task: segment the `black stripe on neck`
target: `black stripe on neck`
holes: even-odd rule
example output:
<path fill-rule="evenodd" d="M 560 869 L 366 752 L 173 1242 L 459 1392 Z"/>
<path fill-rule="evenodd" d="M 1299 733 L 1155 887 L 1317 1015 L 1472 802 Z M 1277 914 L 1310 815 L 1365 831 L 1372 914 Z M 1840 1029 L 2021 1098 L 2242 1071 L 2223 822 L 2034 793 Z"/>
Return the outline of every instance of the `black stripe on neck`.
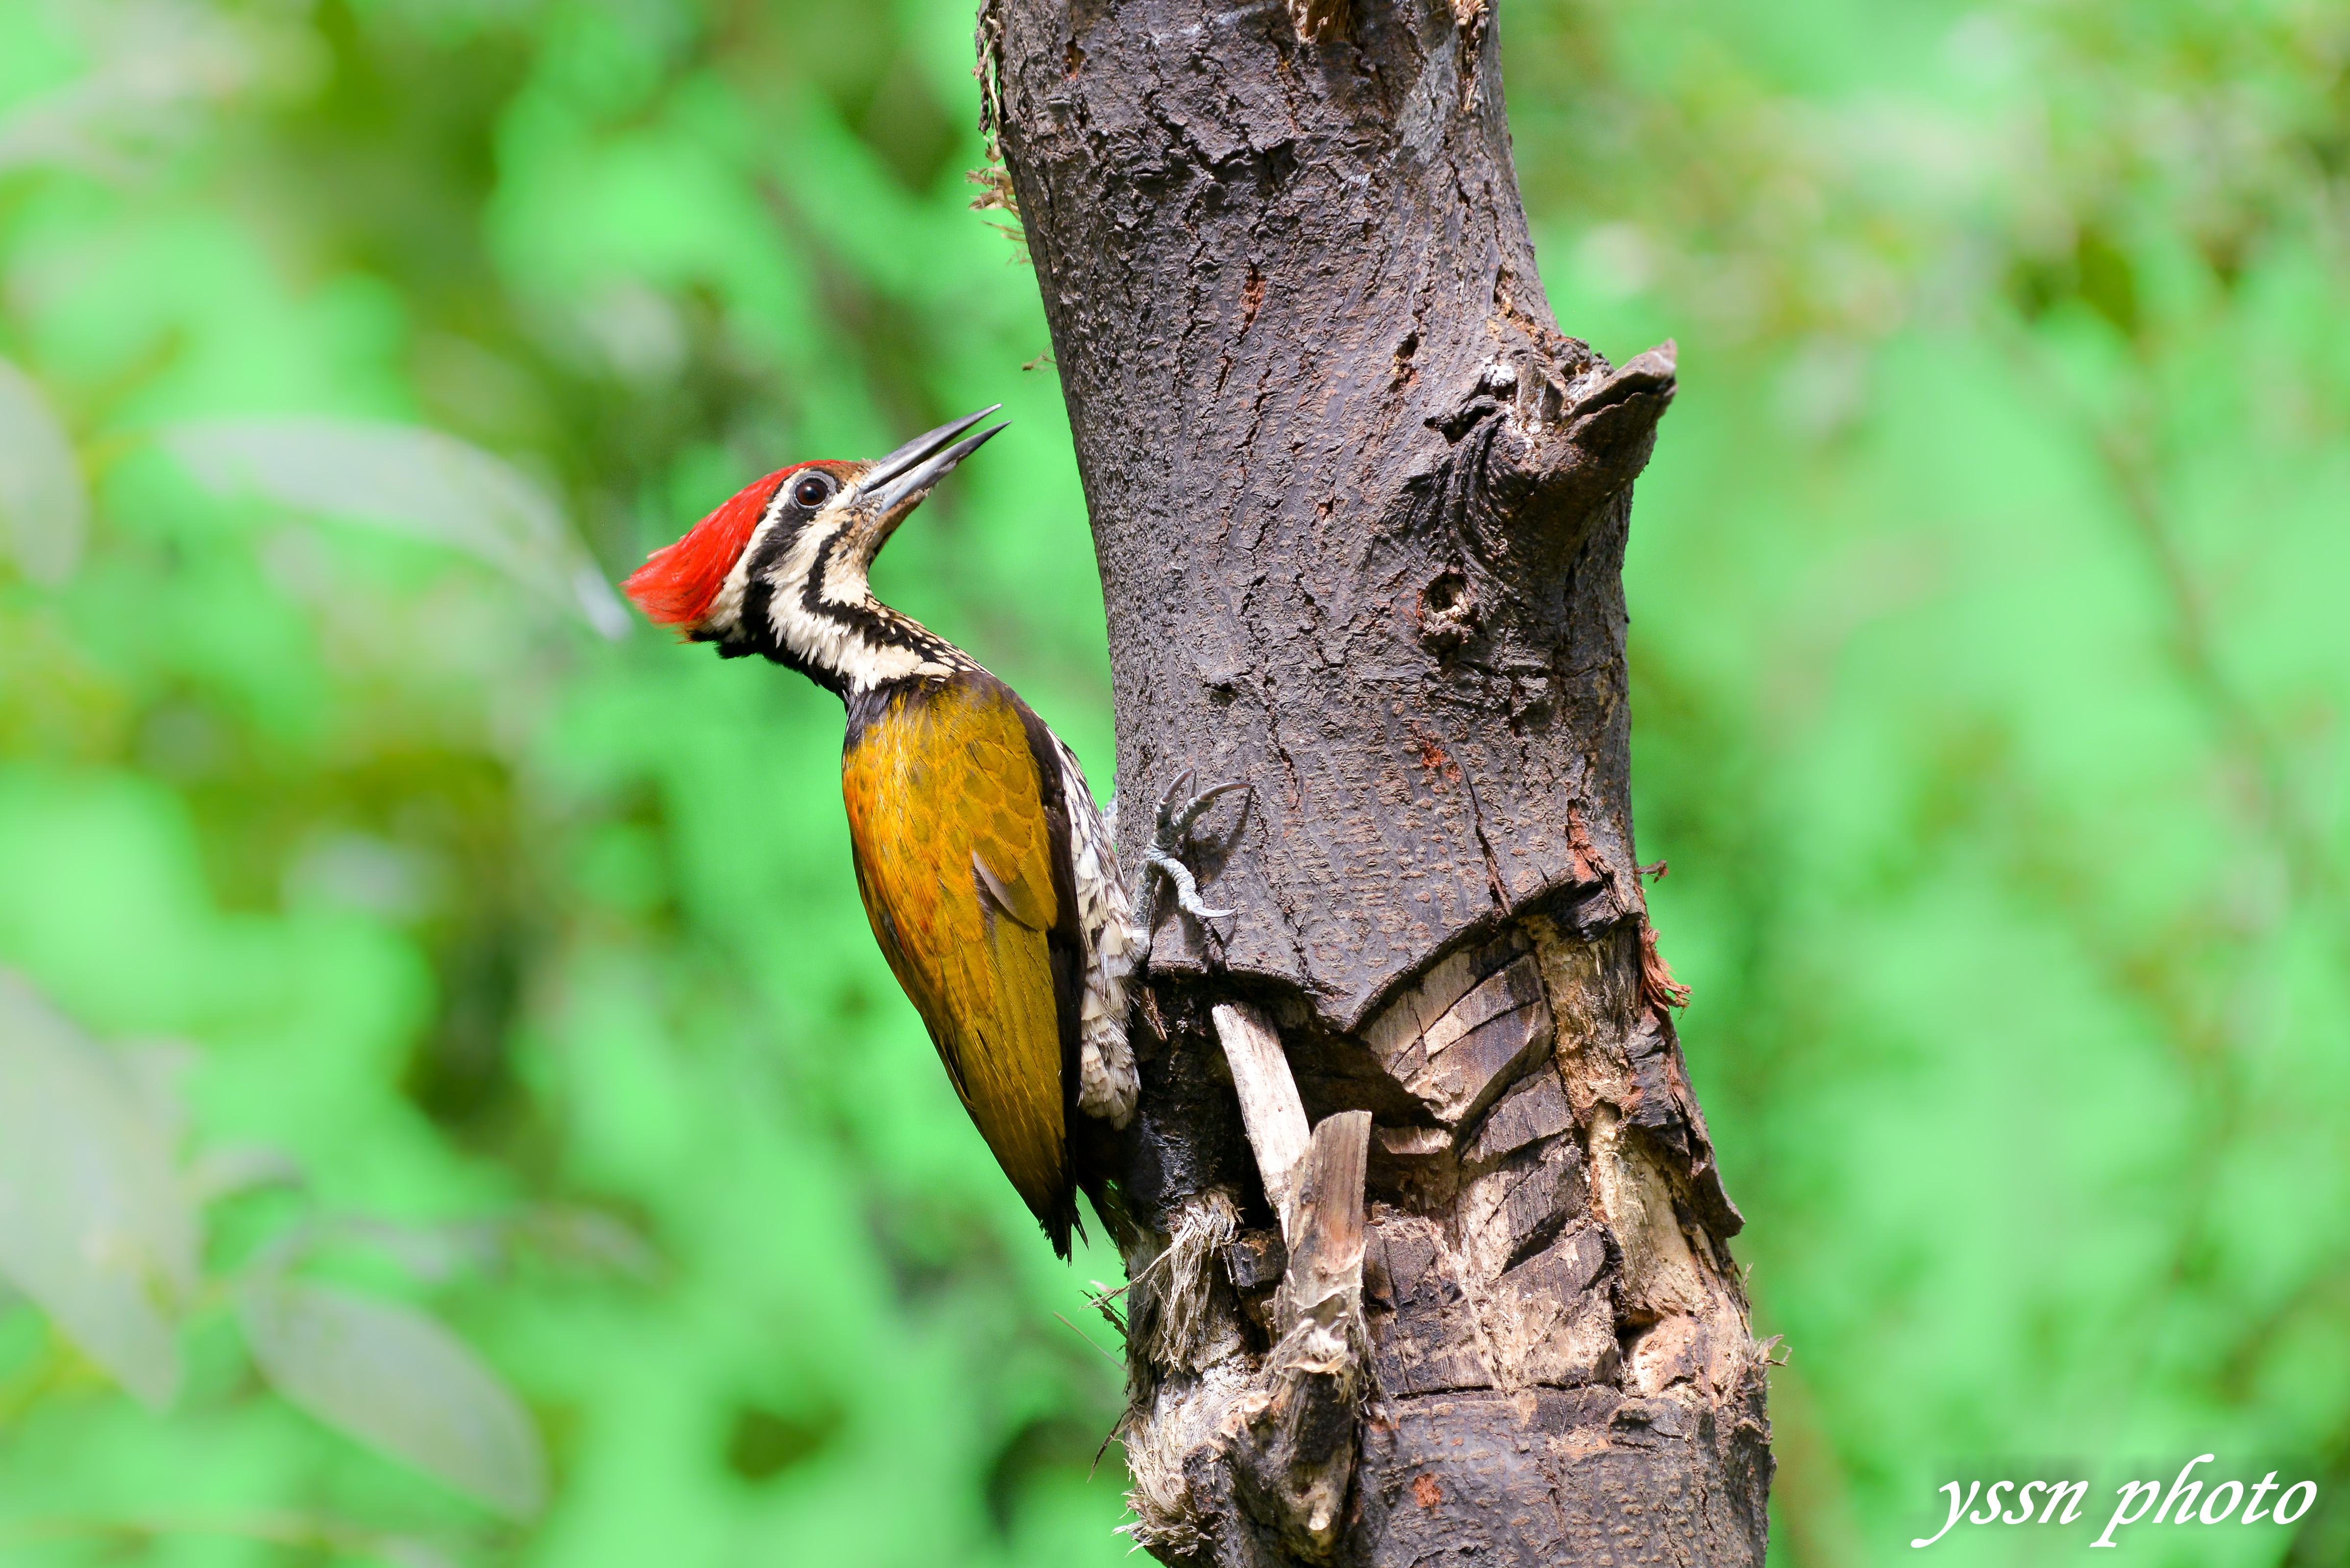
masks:
<path fill-rule="evenodd" d="M 867 594 L 860 602 L 845 605 L 825 599 L 821 589 L 847 538 L 845 527 L 826 540 L 810 572 L 796 590 L 797 607 L 806 615 L 844 628 L 854 641 L 877 653 L 894 649 L 910 651 L 925 659 L 961 668 L 971 663 L 951 644 Z M 722 657 L 742 657 L 755 653 L 797 671 L 847 701 L 849 695 L 849 671 L 796 652 L 782 639 L 772 611 L 778 588 L 772 573 L 797 540 L 799 530 L 777 528 L 764 541 L 746 568 L 747 581 L 736 632 L 720 642 Z"/>
<path fill-rule="evenodd" d="M 942 662 L 954 652 L 951 645 L 911 619 L 879 603 L 868 590 L 861 601 L 846 606 L 824 598 L 821 591 L 827 580 L 837 555 L 847 542 L 846 528 L 827 539 L 800 592 L 800 607 L 807 613 L 849 628 L 870 649 L 899 648 Z"/>

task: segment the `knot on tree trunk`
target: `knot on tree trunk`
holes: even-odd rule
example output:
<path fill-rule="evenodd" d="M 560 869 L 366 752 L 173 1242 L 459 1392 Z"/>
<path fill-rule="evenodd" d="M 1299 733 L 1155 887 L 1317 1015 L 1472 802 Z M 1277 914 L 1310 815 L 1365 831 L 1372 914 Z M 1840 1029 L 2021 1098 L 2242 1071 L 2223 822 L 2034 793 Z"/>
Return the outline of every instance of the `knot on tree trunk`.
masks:
<path fill-rule="evenodd" d="M 1561 360 L 1534 348 L 1485 364 L 1451 410 L 1425 421 L 1449 444 L 1428 466 L 1405 480 L 1392 527 L 1400 537 L 1422 543 L 1429 570 L 1416 607 L 1420 640 L 1446 670 L 1465 673 L 1509 667 L 1564 639 L 1576 563 L 1607 517 L 1607 502 L 1627 491 L 1653 451 L 1657 425 L 1675 392 L 1675 346 L 1669 341 L 1614 370 L 1587 354 Z"/>
<path fill-rule="evenodd" d="M 1594 358 L 1567 363 L 1579 376 L 1563 378 L 1546 356 L 1530 352 L 1488 363 L 1455 410 L 1428 421 L 1452 444 L 1431 472 L 1406 483 L 1412 526 L 1450 526 L 1496 577 L 1512 584 L 1554 584 L 1573 563 L 1607 500 L 1627 489 L 1649 460 L 1659 422 L 1675 392 L 1676 346 L 1669 340 L 1612 371 Z"/>

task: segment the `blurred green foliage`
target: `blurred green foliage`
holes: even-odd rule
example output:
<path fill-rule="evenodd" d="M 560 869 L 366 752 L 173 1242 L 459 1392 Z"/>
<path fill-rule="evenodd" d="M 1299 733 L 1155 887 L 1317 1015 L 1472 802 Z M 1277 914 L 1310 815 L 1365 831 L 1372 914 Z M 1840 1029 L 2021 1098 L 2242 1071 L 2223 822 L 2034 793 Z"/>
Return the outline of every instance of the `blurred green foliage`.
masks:
<path fill-rule="evenodd" d="M 0 21 L 0 956 L 1 1192 L 44 1147 L 23 1084 L 147 1184 L 77 1192 L 117 1240 L 69 1293 L 57 1252 L 0 1256 L 32 1302 L 0 1305 L 0 1552 L 11 1563 L 1112 1563 L 1118 1369 L 1068 1325 L 1107 1250 L 1057 1266 L 959 1110 L 855 905 L 837 794 L 837 707 L 806 683 L 613 629 L 599 587 L 750 477 L 792 457 L 858 454 L 999 398 L 1017 421 L 891 548 L 879 587 L 1013 680 L 1105 778 L 1111 748 L 1100 602 L 1033 275 L 968 202 L 977 146 L 966 0 L 700 6 L 648 0 L 9 0 Z M 1697 993 L 1683 1032 L 1747 1231 L 1758 1318 L 1790 1351 L 1777 1379 L 1776 1561 L 1828 1567 L 1886 1561 L 1941 1524 L 1941 1481 L 2065 1472 L 2110 1487 L 2216 1449 L 2221 1474 L 2318 1475 L 2322 1505 L 2299 1527 L 2123 1537 L 2152 1562 L 2339 1563 L 2350 1535 L 2350 947 L 2343 724 L 2350 577 L 2350 15 L 2335 5 L 2017 0 L 1985 6 L 1510 0 L 1501 8 L 1520 170 L 1560 319 L 1617 358 L 1677 335 L 1684 387 L 1639 497 L 1631 564 L 1637 807 L 1668 951 Z M 1933 1550 L 1966 1563 L 2035 1563 L 2082 1549 L 2083 1532 L 1960 1527 Z"/>

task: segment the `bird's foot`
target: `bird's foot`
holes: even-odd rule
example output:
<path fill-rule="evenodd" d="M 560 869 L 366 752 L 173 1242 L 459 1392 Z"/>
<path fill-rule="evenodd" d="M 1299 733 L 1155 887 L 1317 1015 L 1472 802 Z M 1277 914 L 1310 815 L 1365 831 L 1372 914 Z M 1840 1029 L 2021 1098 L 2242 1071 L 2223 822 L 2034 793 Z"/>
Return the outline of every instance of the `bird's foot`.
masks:
<path fill-rule="evenodd" d="M 1187 768 L 1176 776 L 1158 804 L 1153 838 L 1144 851 L 1140 895 L 1136 902 L 1140 933 L 1136 966 L 1139 971 L 1147 967 L 1152 931 L 1156 922 L 1158 885 L 1162 877 L 1172 888 L 1178 908 L 1212 931 L 1213 920 L 1231 918 L 1236 911 L 1209 907 L 1201 898 L 1196 877 L 1184 857 L 1192 827 L 1222 797 L 1252 789 L 1245 782 L 1226 782 L 1192 794 L 1193 771 Z"/>

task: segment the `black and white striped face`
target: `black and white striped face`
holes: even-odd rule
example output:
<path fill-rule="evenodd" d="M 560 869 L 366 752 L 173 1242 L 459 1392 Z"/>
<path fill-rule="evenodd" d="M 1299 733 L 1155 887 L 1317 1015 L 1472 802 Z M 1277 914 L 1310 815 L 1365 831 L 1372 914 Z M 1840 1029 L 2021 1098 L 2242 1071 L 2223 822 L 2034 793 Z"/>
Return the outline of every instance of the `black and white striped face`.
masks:
<path fill-rule="evenodd" d="M 934 431 L 871 463 L 815 462 L 783 472 L 749 536 L 690 636 L 716 642 L 727 656 L 763 653 L 845 693 L 899 680 L 950 671 L 952 649 L 940 639 L 872 598 L 869 583 L 870 564 L 896 529 L 947 472 L 1003 426 L 962 436 L 993 408 Z"/>

